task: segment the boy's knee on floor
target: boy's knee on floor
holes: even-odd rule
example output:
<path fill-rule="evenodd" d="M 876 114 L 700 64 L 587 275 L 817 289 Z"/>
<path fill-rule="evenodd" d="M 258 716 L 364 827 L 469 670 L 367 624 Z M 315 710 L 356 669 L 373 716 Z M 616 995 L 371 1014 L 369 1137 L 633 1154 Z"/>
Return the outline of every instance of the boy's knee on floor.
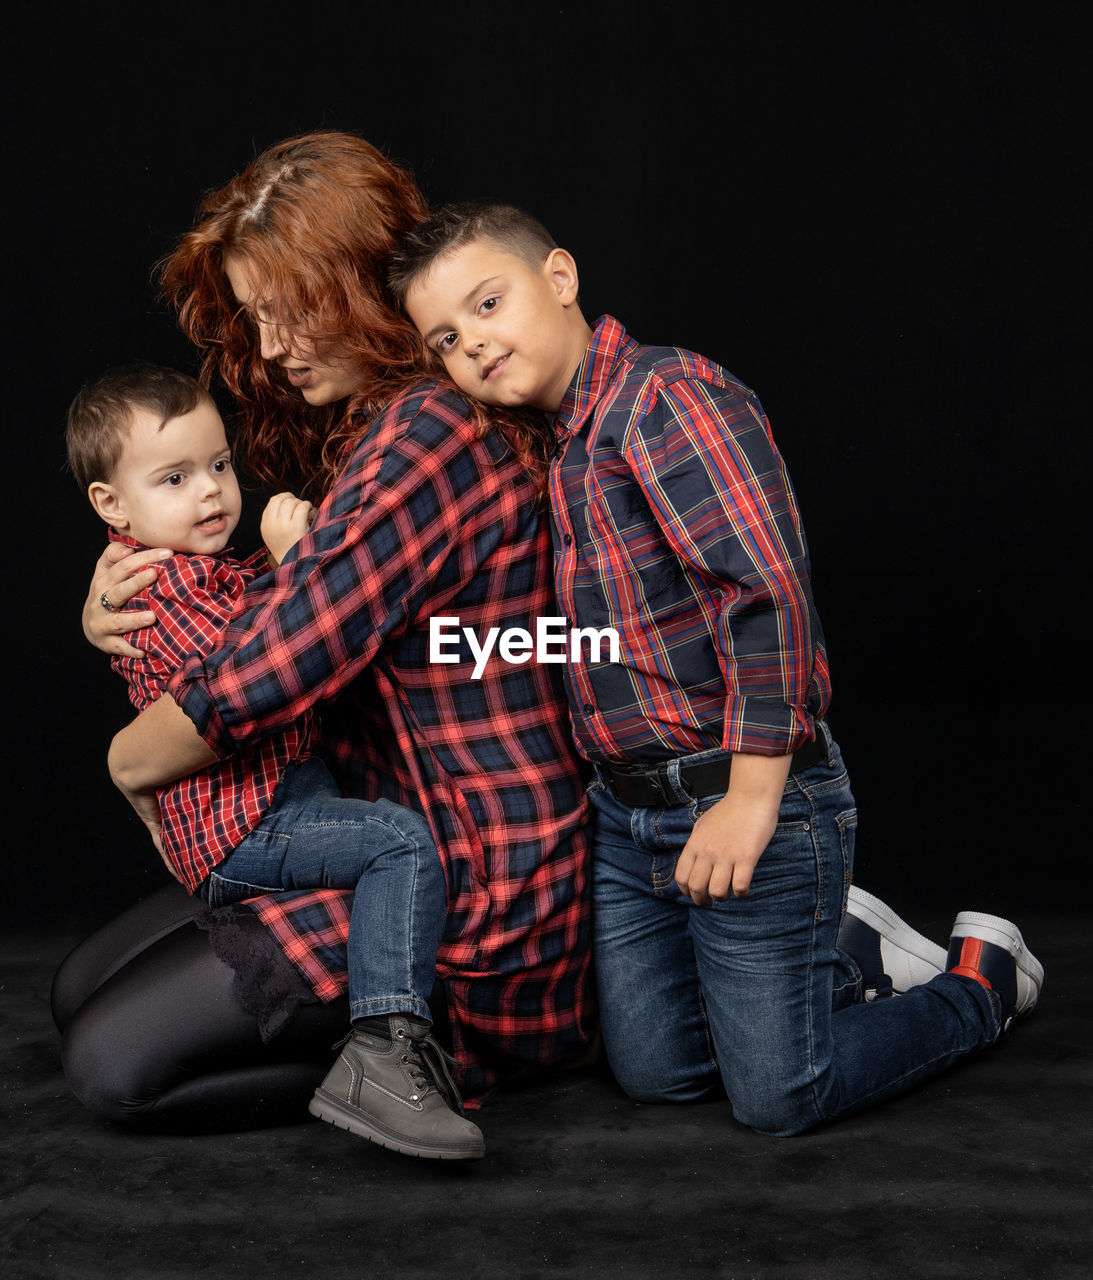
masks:
<path fill-rule="evenodd" d="M 646 1104 L 673 1104 L 693 1102 L 709 1098 L 718 1086 L 703 1079 L 681 1074 L 673 1078 L 662 1070 L 656 1070 L 651 1063 L 648 1069 L 635 1068 L 631 1066 L 613 1070 L 616 1080 L 628 1097 L 635 1101 Z"/>
<path fill-rule="evenodd" d="M 780 1094 L 764 1091 L 761 1095 L 749 1097 L 734 1093 L 730 1099 L 734 1116 L 740 1123 L 765 1136 L 776 1137 L 793 1137 L 805 1132 L 817 1123 L 817 1118 L 809 1112 L 803 1110 L 791 1092 Z"/>

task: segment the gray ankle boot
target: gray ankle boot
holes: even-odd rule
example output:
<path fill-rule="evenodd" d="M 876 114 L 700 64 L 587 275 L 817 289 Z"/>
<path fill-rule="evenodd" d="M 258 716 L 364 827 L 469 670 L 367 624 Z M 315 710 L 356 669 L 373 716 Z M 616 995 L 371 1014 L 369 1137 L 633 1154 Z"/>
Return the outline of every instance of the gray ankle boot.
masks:
<path fill-rule="evenodd" d="M 472 1159 L 484 1156 L 484 1138 L 479 1128 L 463 1117 L 462 1101 L 446 1065 L 452 1060 L 429 1034 L 429 1024 L 397 1014 L 388 1016 L 389 1040 L 355 1026 L 341 1048 L 340 1056 L 309 1103 L 310 1114 L 388 1148 L 413 1156 L 437 1159 Z"/>

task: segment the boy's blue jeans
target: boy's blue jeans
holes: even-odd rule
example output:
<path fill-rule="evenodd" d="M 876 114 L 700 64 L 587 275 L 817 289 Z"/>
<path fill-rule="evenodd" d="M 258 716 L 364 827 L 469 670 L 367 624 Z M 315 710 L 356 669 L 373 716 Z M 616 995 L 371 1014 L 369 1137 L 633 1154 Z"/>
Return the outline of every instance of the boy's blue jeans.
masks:
<path fill-rule="evenodd" d="M 324 887 L 355 890 L 348 935 L 348 981 L 351 1018 L 401 1012 L 432 1021 L 427 999 L 434 986 L 436 954 L 445 926 L 446 899 L 442 866 L 427 823 L 422 815 L 383 799 L 372 802 L 343 797 L 322 759 L 313 757 L 286 769 L 270 806 L 255 829 L 216 867 L 199 890 L 202 897 L 213 908 L 278 890 Z"/>
<path fill-rule="evenodd" d="M 757 865 L 748 896 L 697 908 L 674 884 L 674 867 L 696 817 L 720 796 L 691 799 L 676 781 L 677 807 L 630 808 L 597 778 L 589 788 L 595 813 L 594 886 L 595 958 L 605 1047 L 612 1070 L 627 1094 L 642 1101 L 685 1101 L 715 1094 L 722 1082 L 738 1120 L 767 1135 L 790 1135 L 893 1097 L 999 1036 L 999 999 L 971 979 L 945 974 L 898 997 L 863 1004 L 860 974 L 852 960 L 835 949 L 852 869 L 857 810 L 838 748 L 823 725 L 829 756 L 787 780 L 775 835 Z"/>

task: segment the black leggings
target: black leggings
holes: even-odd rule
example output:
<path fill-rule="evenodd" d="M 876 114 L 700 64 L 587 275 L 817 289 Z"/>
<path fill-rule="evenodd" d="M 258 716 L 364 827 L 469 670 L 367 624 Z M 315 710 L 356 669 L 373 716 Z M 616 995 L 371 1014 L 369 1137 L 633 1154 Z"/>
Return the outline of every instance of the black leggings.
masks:
<path fill-rule="evenodd" d="M 215 1132 L 306 1120 L 308 1100 L 334 1061 L 334 1048 L 349 1026 L 348 1001 L 303 1005 L 269 1044 L 262 1043 L 256 1019 L 245 1012 L 233 991 L 234 971 L 214 954 L 208 935 L 193 922 L 202 905 L 174 883 L 143 900 L 75 948 L 62 963 L 55 978 L 51 997 L 54 1019 L 62 1034 L 64 1070 L 72 1091 L 91 1110 L 129 1127 L 162 1132 Z"/>

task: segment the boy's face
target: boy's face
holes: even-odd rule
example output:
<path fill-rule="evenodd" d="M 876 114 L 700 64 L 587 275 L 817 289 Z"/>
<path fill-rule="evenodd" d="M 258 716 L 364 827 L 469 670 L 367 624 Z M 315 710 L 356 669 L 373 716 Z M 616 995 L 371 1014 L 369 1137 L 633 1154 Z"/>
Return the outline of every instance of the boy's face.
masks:
<path fill-rule="evenodd" d="M 91 484 L 88 495 L 99 514 L 114 527 L 147 545 L 193 554 L 216 554 L 225 547 L 241 516 L 241 496 L 221 418 L 213 404 L 205 400 L 189 413 L 170 420 L 160 427 L 158 417 L 148 409 L 133 405 L 130 425 L 111 482 Z"/>
<path fill-rule="evenodd" d="M 461 391 L 487 404 L 512 407 L 526 405 L 549 411 L 557 410 L 585 351 L 588 330 L 576 308 L 577 272 L 572 257 L 562 249 L 553 250 L 538 269 L 491 240 L 476 240 L 436 260 L 411 286 L 404 301 L 408 315 Z"/>

